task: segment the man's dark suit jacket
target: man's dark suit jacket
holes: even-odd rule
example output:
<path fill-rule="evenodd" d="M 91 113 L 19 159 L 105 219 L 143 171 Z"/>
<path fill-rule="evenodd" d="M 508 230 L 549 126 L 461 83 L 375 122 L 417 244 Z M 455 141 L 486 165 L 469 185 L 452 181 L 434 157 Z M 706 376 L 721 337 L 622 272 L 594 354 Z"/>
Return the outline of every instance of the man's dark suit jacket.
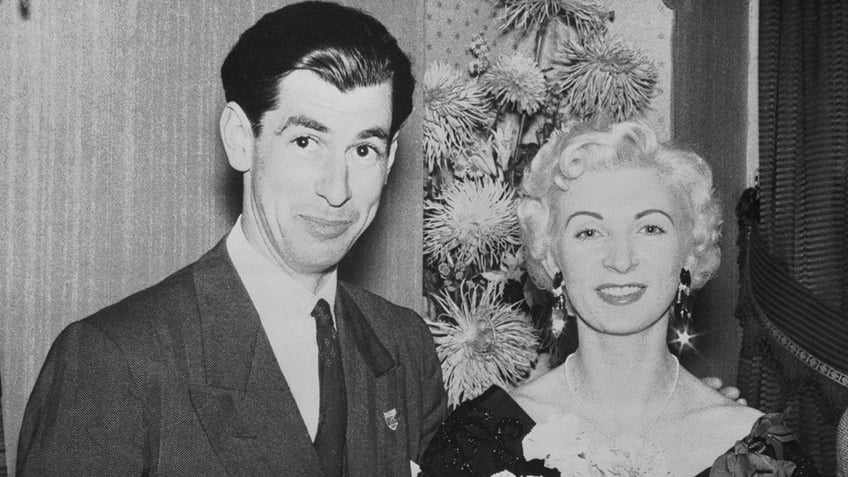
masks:
<path fill-rule="evenodd" d="M 222 242 L 196 262 L 155 285 L 66 328 L 53 344 L 29 400 L 22 425 L 17 464 L 21 475 L 245 475 L 312 476 L 321 474 L 318 457 L 256 312 Z M 418 315 L 349 284 L 339 283 L 335 309 L 347 390 L 348 416 L 346 448 L 347 476 L 409 476 L 409 460 L 416 460 L 447 413 L 440 369 L 429 330 Z"/>

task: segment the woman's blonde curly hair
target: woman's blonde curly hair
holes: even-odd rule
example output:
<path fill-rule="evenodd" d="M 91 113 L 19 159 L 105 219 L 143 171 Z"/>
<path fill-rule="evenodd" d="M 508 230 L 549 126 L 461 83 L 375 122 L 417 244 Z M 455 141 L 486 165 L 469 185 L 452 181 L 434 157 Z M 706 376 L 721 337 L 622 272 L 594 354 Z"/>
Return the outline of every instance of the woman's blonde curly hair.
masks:
<path fill-rule="evenodd" d="M 566 133 L 557 133 L 538 152 L 525 172 L 522 184 L 523 195 L 517 208 L 528 272 L 539 287 L 551 289 L 551 278 L 542 264 L 552 244 L 551 229 L 554 221 L 551 214 L 556 210 L 553 206 L 573 181 L 586 171 L 609 170 L 624 168 L 644 168 L 654 170 L 684 193 L 688 201 L 688 211 L 692 226 L 695 264 L 691 272 L 693 290 L 702 287 L 714 274 L 720 263 L 721 206 L 714 192 L 712 173 L 708 164 L 697 154 L 658 143 L 655 132 L 644 122 L 623 122 L 602 127 L 586 124 L 576 126 Z"/>

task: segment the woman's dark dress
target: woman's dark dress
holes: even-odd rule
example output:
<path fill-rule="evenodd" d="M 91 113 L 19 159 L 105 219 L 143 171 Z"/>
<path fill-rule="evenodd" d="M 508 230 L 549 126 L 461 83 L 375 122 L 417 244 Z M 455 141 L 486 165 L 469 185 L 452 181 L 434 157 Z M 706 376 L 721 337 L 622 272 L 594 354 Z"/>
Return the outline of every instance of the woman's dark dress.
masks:
<path fill-rule="evenodd" d="M 538 459 L 528 461 L 523 458 L 522 440 L 536 424 L 503 389 L 493 386 L 480 396 L 464 403 L 451 414 L 434 437 L 424 453 L 420 468 L 424 477 L 447 476 L 487 477 L 505 470 L 515 475 L 560 476 L 559 471 L 546 468 L 543 461 Z M 781 423 L 780 414 L 770 414 L 760 418 L 754 426 L 752 432 L 715 461 L 712 467 L 701 472 L 697 477 L 711 476 L 731 477 L 757 475 L 804 477 L 818 475 L 812 462 L 803 452 L 792 434 Z"/>

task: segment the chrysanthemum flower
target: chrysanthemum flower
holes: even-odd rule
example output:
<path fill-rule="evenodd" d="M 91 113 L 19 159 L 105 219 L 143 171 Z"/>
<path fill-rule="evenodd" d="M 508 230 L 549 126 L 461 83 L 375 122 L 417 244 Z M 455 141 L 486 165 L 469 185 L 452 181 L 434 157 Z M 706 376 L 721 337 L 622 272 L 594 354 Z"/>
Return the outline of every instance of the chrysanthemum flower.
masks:
<path fill-rule="evenodd" d="M 501 56 L 480 79 L 480 84 L 485 91 L 496 99 L 500 107 L 510 107 L 520 112 L 530 115 L 538 111 L 545 99 L 546 91 L 546 86 L 544 74 L 535 61 L 519 52 L 511 55 Z"/>
<path fill-rule="evenodd" d="M 425 199 L 424 238 L 424 252 L 431 261 L 447 261 L 460 264 L 474 264 L 482 269 L 495 262 L 502 252 L 511 246 L 519 244 L 519 233 L 516 212 L 515 192 L 510 186 L 499 181 L 486 177 L 480 180 L 457 181 L 444 190 L 441 199 Z"/>
<path fill-rule="evenodd" d="M 581 36 L 597 33 L 605 31 L 610 12 L 603 1 L 587 0 L 502 0 L 504 11 L 501 17 L 503 29 L 513 28 L 527 32 L 548 23 L 551 19 L 558 18 L 576 29 Z"/>
<path fill-rule="evenodd" d="M 572 39 L 566 39 L 561 44 L 558 56 L 553 59 L 550 77 L 556 88 L 563 96 L 563 104 L 569 114 L 585 120 L 600 116 L 620 121 L 629 119 L 648 108 L 651 100 L 655 95 L 658 73 L 656 66 L 645 55 L 616 37 L 593 36 L 581 43 Z"/>
<path fill-rule="evenodd" d="M 444 166 L 450 154 L 471 142 L 476 132 L 486 127 L 490 118 L 490 103 L 485 93 L 476 83 L 467 79 L 454 67 L 442 62 L 433 62 L 427 70 L 424 77 L 424 150 L 426 163 L 429 171 L 433 170 L 436 165 Z"/>
<path fill-rule="evenodd" d="M 444 311 L 439 320 L 427 322 L 435 341 L 448 396 L 449 405 L 454 407 L 479 395 L 491 385 L 505 386 L 516 383 L 528 375 L 536 357 L 537 345 L 536 333 L 528 318 L 517 308 L 517 304 L 509 305 L 501 303 L 493 287 L 482 290 L 466 284 L 460 288 L 461 301 L 457 303 L 446 292 L 433 297 Z"/>

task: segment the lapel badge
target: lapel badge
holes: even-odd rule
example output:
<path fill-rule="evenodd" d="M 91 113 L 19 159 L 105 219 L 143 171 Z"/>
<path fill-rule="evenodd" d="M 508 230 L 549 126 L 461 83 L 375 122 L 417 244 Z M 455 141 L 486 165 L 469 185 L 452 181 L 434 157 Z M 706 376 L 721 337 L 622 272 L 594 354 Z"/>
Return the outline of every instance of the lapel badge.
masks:
<path fill-rule="evenodd" d="M 392 409 L 383 413 L 384 419 L 386 424 L 390 430 L 394 431 L 398 428 L 397 412 L 395 408 Z"/>

